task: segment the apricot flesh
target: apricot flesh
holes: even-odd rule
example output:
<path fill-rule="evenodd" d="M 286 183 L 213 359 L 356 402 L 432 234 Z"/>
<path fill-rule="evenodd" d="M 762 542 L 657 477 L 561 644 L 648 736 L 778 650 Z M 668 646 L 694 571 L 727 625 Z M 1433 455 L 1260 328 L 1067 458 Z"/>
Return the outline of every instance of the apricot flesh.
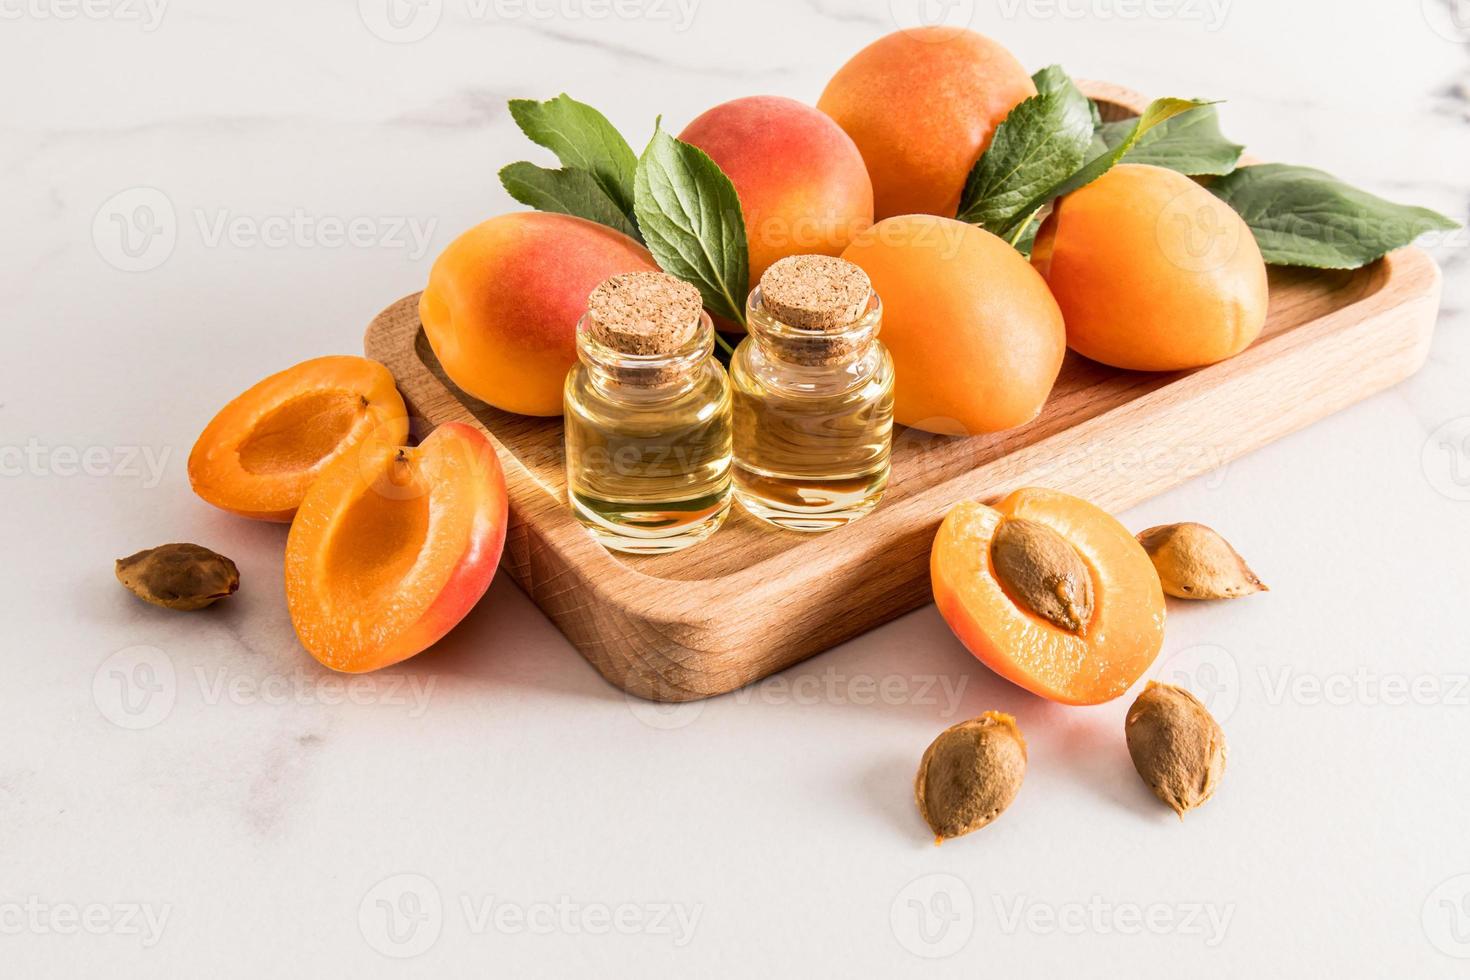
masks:
<path fill-rule="evenodd" d="M 459 236 L 435 261 L 419 305 L 420 319 L 436 356 L 450 378 L 467 393 L 504 411 L 535 416 L 554 416 L 562 414 L 562 384 L 576 360 L 575 328 L 593 288 L 614 274 L 658 270 L 649 252 L 626 235 L 582 218 L 543 212 L 518 212 L 494 217 Z"/>
<path fill-rule="evenodd" d="M 246 517 L 289 523 L 315 477 L 334 460 L 370 439 L 396 446 L 408 437 L 407 411 L 387 367 L 361 357 L 331 356 L 310 360 L 266 378 L 230 402 L 208 424 L 191 451 L 187 467 L 191 484 L 198 496 L 220 508 Z"/>
<path fill-rule="evenodd" d="M 975 32 L 942 27 L 896 31 L 864 48 L 836 72 L 819 99 L 818 108 L 833 118 L 857 144 L 873 182 L 876 219 L 916 212 L 955 217 L 963 187 L 971 168 L 992 139 L 996 127 L 1019 102 L 1037 93 L 1033 82 L 1019 62 L 1001 45 Z"/>
<path fill-rule="evenodd" d="M 884 305 L 881 336 L 896 364 L 895 415 L 901 424 L 945 435 L 967 435 L 994 432 L 1028 423 L 1039 414 L 1059 374 L 1065 352 L 1065 332 L 1061 312 L 1041 277 L 1014 248 L 986 230 L 952 219 L 928 215 L 910 215 L 883 220 L 859 236 L 841 256 L 865 271 Z"/>
<path fill-rule="evenodd" d="M 1068 345 L 1085 357 L 1119 368 L 1147 371 L 1168 371 L 1202 367 L 1238 354 L 1257 338 L 1265 322 L 1268 307 L 1267 270 L 1252 232 L 1236 212 L 1190 178 L 1171 170 L 1147 165 L 1123 164 L 1060 201 L 1038 232 L 1031 260 L 1047 281 L 1065 318 Z"/>
<path fill-rule="evenodd" d="M 794 99 L 772 96 L 756 96 L 733 100 L 710 109 L 689 123 L 679 138 L 705 151 L 733 182 L 741 203 L 749 244 L 750 288 L 754 288 L 767 268 L 779 259 L 798 254 L 838 255 L 855 235 L 873 224 L 873 188 L 864 161 L 852 139 L 827 115 Z"/>
<path fill-rule="evenodd" d="M 290 618 L 303 645 L 320 662 L 335 670 L 354 673 L 379 669 L 409 658 L 433 645 L 463 619 L 488 589 L 503 549 L 509 517 L 504 474 L 492 444 L 478 429 L 460 422 L 441 425 L 417 448 L 372 445 L 356 458 L 339 458 L 313 485 L 293 522 L 287 543 L 285 578 Z"/>
<path fill-rule="evenodd" d="M 961 502 L 944 518 L 931 550 L 931 580 L 936 604 L 943 618 L 970 652 L 998 674 L 1040 696 L 1066 704 L 1097 704 L 1122 695 L 1150 666 L 1161 649 L 1165 616 L 1164 596 L 1150 560 L 1134 537 L 1112 516 L 1081 499 L 1054 490 L 1029 488 L 1011 493 L 992 507 L 976 502 Z M 999 527 L 1011 520 L 1035 521 L 1048 527 L 1073 547 L 1091 577 L 1094 601 L 1089 620 L 1076 631 L 1056 625 L 1028 607 L 1022 597 L 1008 593 L 992 561 L 992 546 Z"/>

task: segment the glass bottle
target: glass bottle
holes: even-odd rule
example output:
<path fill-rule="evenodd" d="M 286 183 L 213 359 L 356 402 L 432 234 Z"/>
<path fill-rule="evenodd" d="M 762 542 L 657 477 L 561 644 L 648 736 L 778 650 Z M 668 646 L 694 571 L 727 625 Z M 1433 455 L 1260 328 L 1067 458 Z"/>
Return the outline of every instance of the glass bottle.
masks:
<path fill-rule="evenodd" d="M 607 548 L 634 554 L 668 553 L 688 547 L 710 536 L 725 520 L 731 503 L 731 396 L 726 372 L 712 356 L 714 329 L 695 288 L 666 274 L 647 272 L 615 276 L 597 287 L 577 328 L 578 364 L 569 373 L 564 390 L 564 420 L 569 504 L 575 516 Z"/>
<path fill-rule="evenodd" d="M 843 526 L 876 508 L 889 482 L 895 369 L 890 355 L 878 338 L 883 306 L 862 270 L 847 261 L 827 256 L 794 256 L 773 264 L 748 298 L 748 336 L 737 347 L 730 366 L 734 398 L 734 476 L 736 499 L 754 516 L 784 528 L 816 532 Z"/>

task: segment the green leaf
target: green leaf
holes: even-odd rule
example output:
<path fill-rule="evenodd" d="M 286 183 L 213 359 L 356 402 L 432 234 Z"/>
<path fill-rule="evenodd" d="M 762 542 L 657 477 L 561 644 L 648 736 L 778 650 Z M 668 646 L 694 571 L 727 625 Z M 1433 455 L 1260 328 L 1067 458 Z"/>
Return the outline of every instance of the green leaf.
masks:
<path fill-rule="evenodd" d="M 1044 189 L 1074 172 L 1085 161 L 1093 133 L 1095 108 L 1059 66 L 1050 66 L 1032 76 L 1039 93 L 1020 102 L 999 125 L 989 146 L 971 170 L 962 195 L 958 218 L 998 234 L 1012 223 L 1029 201 Z"/>
<path fill-rule="evenodd" d="M 634 202 L 634 180 L 637 158 L 628 143 L 599 111 L 562 94 L 553 99 L 542 102 L 520 99 L 509 101 L 510 113 L 525 134 L 534 142 L 552 151 L 564 167 L 585 171 L 593 176 L 611 201 L 631 220 Z"/>
<path fill-rule="evenodd" d="M 1158 125 L 1140 137 L 1123 158 L 1124 162 L 1153 165 L 1172 169 L 1187 175 L 1225 175 L 1235 170 L 1244 147 L 1225 138 L 1219 128 L 1218 114 L 1212 104 L 1187 111 Z M 1121 143 L 1132 129 L 1133 119 L 1102 124 L 1097 131 L 1098 140 L 1109 150 Z"/>
<path fill-rule="evenodd" d="M 635 223 L 608 195 L 592 174 L 578 169 L 546 169 L 527 162 L 516 162 L 503 167 L 499 174 L 503 185 L 512 198 L 537 210 L 567 214 L 598 222 L 640 241 L 641 235 Z"/>
<path fill-rule="evenodd" d="M 1131 123 L 1131 129 L 1118 144 L 1105 153 L 1094 157 L 1070 175 L 1047 186 L 1014 212 L 1016 217 L 1000 231 L 1001 236 L 1014 243 L 1024 231 L 1034 215 L 1043 207 L 1055 199 L 1082 187 L 1106 173 L 1135 145 L 1142 136 L 1159 124 L 1190 110 L 1210 103 L 1197 100 L 1166 98 L 1152 101 L 1140 117 Z"/>
<path fill-rule="evenodd" d="M 733 183 L 704 151 L 672 137 L 659 127 L 637 164 L 635 184 L 635 212 L 649 249 L 664 271 L 691 283 L 700 289 L 707 309 L 741 324 L 745 322 L 744 301 L 748 285 L 749 267 L 745 220 Z"/>
<path fill-rule="evenodd" d="M 1346 184 L 1320 170 L 1283 164 L 1263 164 L 1245 167 L 1212 183 L 1208 188 L 1240 214 L 1255 235 L 1266 263 L 1337 269 L 1358 268 L 1414 240 L 1425 232 L 1458 228 L 1458 223 L 1429 209 L 1396 204 Z"/>

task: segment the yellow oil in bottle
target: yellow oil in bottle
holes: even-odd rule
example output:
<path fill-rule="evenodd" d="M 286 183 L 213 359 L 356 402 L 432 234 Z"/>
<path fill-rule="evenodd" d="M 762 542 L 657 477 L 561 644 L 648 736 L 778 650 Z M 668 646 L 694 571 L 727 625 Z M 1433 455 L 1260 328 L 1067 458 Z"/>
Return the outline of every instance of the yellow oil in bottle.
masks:
<path fill-rule="evenodd" d="M 578 348 L 581 363 L 570 372 L 564 390 L 564 420 L 569 504 L 574 515 L 605 547 L 626 553 L 653 554 L 680 550 L 706 539 L 725 521 L 731 502 L 732 425 L 730 388 L 725 371 L 712 357 L 713 327 L 694 293 L 692 301 L 697 324 L 684 340 L 678 334 L 647 345 L 607 336 L 606 323 L 589 322 L 596 309 L 579 325 Z M 649 324 L 646 309 L 635 323 Z"/>
<path fill-rule="evenodd" d="M 890 354 L 877 338 L 882 306 L 863 278 L 855 282 L 846 313 L 838 308 L 800 324 L 802 308 L 792 311 L 790 289 L 784 290 L 785 306 L 769 301 L 765 293 L 773 274 L 783 272 L 779 262 L 752 294 L 747 312 L 750 335 L 737 347 L 730 369 L 734 398 L 734 480 L 737 499 L 750 514 L 781 527 L 801 531 L 827 531 L 851 522 L 876 508 L 888 485 L 892 436 L 894 369 Z M 784 259 L 805 276 L 852 273 L 830 264 L 841 260 L 801 255 L 799 263 Z M 819 300 L 831 300 L 832 288 L 816 290 Z"/>
<path fill-rule="evenodd" d="M 731 451 L 730 394 L 720 365 L 710 361 L 694 384 L 681 392 L 631 401 L 625 393 L 609 397 L 587 371 L 576 372 L 567 384 L 565 420 L 569 499 L 574 513 L 608 548 L 635 553 L 657 553 L 678 550 L 704 539 L 725 519 L 731 500 Z"/>

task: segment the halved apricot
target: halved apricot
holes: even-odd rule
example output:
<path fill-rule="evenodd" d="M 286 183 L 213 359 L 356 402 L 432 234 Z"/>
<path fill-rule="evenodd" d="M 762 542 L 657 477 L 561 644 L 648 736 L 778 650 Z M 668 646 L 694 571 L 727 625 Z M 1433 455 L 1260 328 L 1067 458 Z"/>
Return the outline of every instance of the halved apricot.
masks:
<path fill-rule="evenodd" d="M 317 660 L 332 669 L 352 673 L 375 670 L 409 658 L 433 645 L 465 617 L 486 591 L 494 575 L 505 542 L 508 508 L 504 474 L 493 446 L 480 430 L 460 422 L 441 425 L 416 449 L 372 444 L 334 460 L 312 485 L 293 522 L 287 541 L 285 580 L 289 612 L 300 641 Z"/>
<path fill-rule="evenodd" d="M 1165 616 L 1164 595 L 1151 562 L 1138 542 L 1114 517 L 1081 499 L 1053 490 L 1030 488 L 1015 491 L 992 507 L 976 502 L 961 502 L 945 517 L 931 551 L 931 580 L 936 603 L 943 618 L 970 652 L 998 674 L 1039 696 L 1067 704 L 1097 704 L 1121 695 L 1146 671 L 1161 649 Z"/>
<path fill-rule="evenodd" d="M 194 444 L 187 466 L 192 489 L 207 502 L 233 513 L 261 520 L 290 522 L 313 480 L 329 463 L 370 438 L 396 447 L 408 438 L 407 411 L 388 369 L 375 361 L 353 356 L 329 356 L 309 360 L 264 379 L 231 401 L 214 417 Z"/>

